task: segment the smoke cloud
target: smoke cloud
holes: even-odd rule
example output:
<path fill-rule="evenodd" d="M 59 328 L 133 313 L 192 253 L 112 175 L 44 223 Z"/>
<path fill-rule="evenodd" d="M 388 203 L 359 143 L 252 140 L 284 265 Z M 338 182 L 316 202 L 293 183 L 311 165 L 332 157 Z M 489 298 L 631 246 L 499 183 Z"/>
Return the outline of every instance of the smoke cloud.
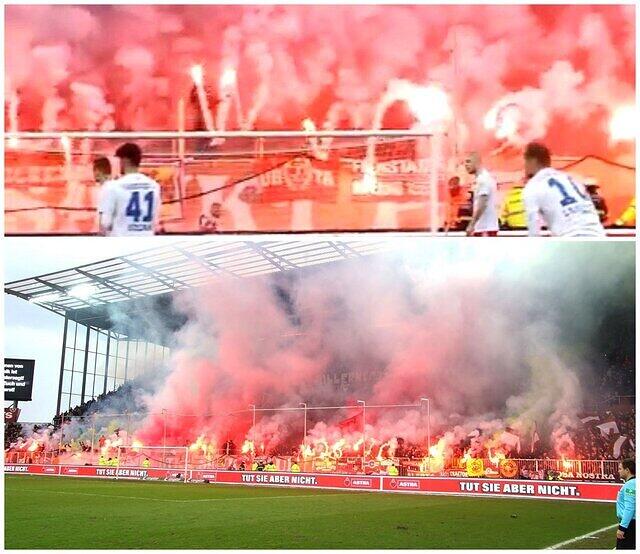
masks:
<path fill-rule="evenodd" d="M 486 115 L 511 104 L 510 125 L 518 121 L 518 129 L 503 134 L 514 145 L 533 138 L 547 140 L 558 153 L 605 153 L 610 149 L 607 126 L 612 111 L 621 104 L 633 104 L 635 73 L 635 6 L 263 6 L 9 6 L 6 10 L 6 94 L 20 96 L 19 121 L 20 129 L 177 129 L 177 99 L 188 98 L 191 86 L 188 69 L 195 63 L 203 64 L 208 85 L 216 91 L 224 69 L 235 68 L 245 122 L 259 129 L 300 128 L 304 118 L 311 117 L 319 127 L 340 128 L 371 125 L 376 105 L 392 79 L 405 79 L 421 85 L 436 81 L 450 93 L 460 131 L 472 146 L 492 147 L 499 143 L 500 130 L 486 128 Z M 388 127 L 412 126 L 412 118 L 405 106 L 391 109 L 382 123 Z M 226 126 L 233 129 L 241 123 L 234 117 Z"/>
<path fill-rule="evenodd" d="M 499 436 L 507 427 L 527 441 L 534 423 L 559 455 L 572 455 L 571 429 L 578 425 L 578 413 L 592 402 L 592 378 L 599 371 L 596 337 L 607 307 L 633 300 L 633 259 L 629 245 L 549 244 L 521 255 L 516 247 L 488 245 L 437 245 L 433 243 L 414 248 L 398 247 L 397 253 L 318 268 L 309 271 L 248 280 L 222 279 L 213 286 L 181 293 L 176 302 L 188 321 L 176 334 L 167 375 L 143 401 L 150 414 L 134 434 L 145 444 L 160 444 L 166 429 L 168 445 L 192 444 L 201 435 L 219 445 L 232 438 L 239 445 L 246 437 L 258 440 L 269 449 L 300 444 L 302 412 L 258 412 L 254 429 L 249 405 L 267 408 L 297 407 L 301 401 L 311 406 L 353 405 L 361 398 L 369 404 L 417 404 L 424 395 L 431 399 L 431 430 L 448 444 L 455 444 L 477 429 L 497 447 L 506 441 Z M 423 444 L 427 433 L 423 409 L 367 409 L 367 435 L 382 444 L 398 437 Z M 344 420 L 360 412 L 353 410 L 309 412 L 309 437 L 331 443 L 345 437 L 352 445 L 361 435 L 361 425 L 344 427 Z"/>

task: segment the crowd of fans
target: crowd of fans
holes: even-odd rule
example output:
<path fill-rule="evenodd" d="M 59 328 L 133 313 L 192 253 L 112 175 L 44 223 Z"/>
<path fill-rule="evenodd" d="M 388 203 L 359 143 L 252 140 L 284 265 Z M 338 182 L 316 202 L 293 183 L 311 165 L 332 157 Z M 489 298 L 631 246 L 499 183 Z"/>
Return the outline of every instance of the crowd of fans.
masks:
<path fill-rule="evenodd" d="M 635 456 L 635 398 L 628 397 L 621 404 L 619 399 L 611 399 L 583 415 L 583 423 L 578 422 L 568 432 L 573 444 L 567 458 L 586 460 L 612 460 Z M 111 408 L 124 405 L 130 413 L 143 410 L 143 406 L 139 405 L 136 382 L 132 379 L 115 389 L 68 410 L 53 419 L 53 431 L 58 430 L 63 421 L 68 421 L 73 418 L 90 416 L 98 411 L 102 412 L 107 405 Z M 499 452 L 507 458 L 558 459 L 559 454 L 547 437 L 543 437 L 532 445 L 531 437 L 522 437 L 519 446 L 502 447 Z M 601 374 L 600 386 L 606 391 L 629 392 L 634 382 L 633 364 L 631 358 L 623 357 Z M 419 460 L 428 456 L 425 444 L 414 444 L 399 438 L 394 457 L 412 460 Z M 19 423 L 5 423 L 5 450 L 20 438 L 39 431 L 37 427 L 27 430 Z M 471 440 L 467 438 L 447 449 L 447 465 L 455 465 L 455 461 L 463 458 L 470 447 Z M 297 449 L 283 444 L 262 454 L 267 456 L 299 458 Z M 63 450 L 89 452 L 92 446 L 81 441 L 69 440 L 65 436 Z M 223 454 L 235 456 L 240 454 L 240 448 L 230 439 L 222 446 Z M 473 453 L 477 457 L 490 458 L 490 452 L 486 449 Z M 436 443 L 438 436 L 433 436 L 432 444 Z M 620 437 L 627 437 L 623 442 Z"/>
<path fill-rule="evenodd" d="M 601 412 L 598 422 L 594 425 L 585 425 L 578 429 L 574 440 L 578 457 L 582 459 L 603 460 L 612 460 L 631 457 L 635 457 L 635 411 L 633 407 L 627 410 L 619 410 L 615 413 L 608 410 Z M 613 430 L 609 432 L 600 429 L 596 424 L 604 425 L 613 421 L 616 425 L 617 431 Z M 620 446 L 619 453 L 615 453 L 615 444 L 622 437 L 627 437 L 626 441 Z"/>
<path fill-rule="evenodd" d="M 134 393 L 138 387 L 136 380 L 131 380 L 124 383 L 115 389 L 99 395 L 95 399 L 91 399 L 54 417 L 53 422 L 55 430 L 59 428 L 63 421 L 68 421 L 73 418 L 89 416 L 90 415 L 106 404 L 111 403 L 123 404 L 127 406 L 127 411 L 132 412 L 142 411 L 143 407 L 137 401 L 138 396 Z"/>

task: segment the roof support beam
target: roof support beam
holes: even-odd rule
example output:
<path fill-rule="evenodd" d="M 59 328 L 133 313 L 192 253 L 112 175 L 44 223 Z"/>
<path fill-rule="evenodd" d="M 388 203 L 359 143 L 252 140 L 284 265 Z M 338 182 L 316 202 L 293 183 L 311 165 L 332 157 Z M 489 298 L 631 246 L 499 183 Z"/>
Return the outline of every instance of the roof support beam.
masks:
<path fill-rule="evenodd" d="M 247 246 L 254 250 L 278 269 L 282 271 L 286 271 L 299 268 L 297 265 L 270 251 L 261 244 L 252 242 L 246 242 Z"/>
<path fill-rule="evenodd" d="M 211 262 L 207 259 L 203 257 L 194 254 L 180 247 L 175 247 L 176 250 L 192 261 L 196 263 L 210 272 L 217 276 L 219 272 L 233 277 L 238 277 L 238 275 L 231 271 L 217 265 Z"/>

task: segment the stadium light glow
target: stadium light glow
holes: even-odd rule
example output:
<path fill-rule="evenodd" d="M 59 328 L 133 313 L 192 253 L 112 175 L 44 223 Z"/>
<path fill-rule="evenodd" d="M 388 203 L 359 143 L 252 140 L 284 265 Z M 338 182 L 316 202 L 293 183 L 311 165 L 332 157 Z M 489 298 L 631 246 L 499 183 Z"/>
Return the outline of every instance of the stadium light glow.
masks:
<path fill-rule="evenodd" d="M 83 284 L 75 286 L 68 291 L 68 295 L 82 300 L 86 300 L 98 292 L 98 287 L 94 285 L 90 284 Z"/>
<path fill-rule="evenodd" d="M 613 141 L 632 141 L 636 138 L 637 132 L 637 112 L 635 106 L 631 105 L 621 106 L 615 109 L 612 115 L 609 126 L 609 132 L 610 136 Z"/>

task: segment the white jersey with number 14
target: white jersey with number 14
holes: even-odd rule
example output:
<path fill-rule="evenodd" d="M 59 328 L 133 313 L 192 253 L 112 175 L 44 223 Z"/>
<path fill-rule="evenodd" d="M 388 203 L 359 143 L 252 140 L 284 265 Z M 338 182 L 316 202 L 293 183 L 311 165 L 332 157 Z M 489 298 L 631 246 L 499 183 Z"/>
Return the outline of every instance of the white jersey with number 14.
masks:
<path fill-rule="evenodd" d="M 159 183 L 141 173 L 131 173 L 123 176 L 118 179 L 105 183 L 102 191 L 99 209 L 102 226 L 112 228 L 107 234 L 111 236 L 140 236 L 153 235 L 157 226 L 161 196 Z"/>
<path fill-rule="evenodd" d="M 524 189 L 523 196 L 526 209 L 529 235 L 539 235 L 539 217 L 543 220 L 552 235 L 556 236 L 577 237 L 581 236 L 588 237 L 604 236 L 605 232 L 593 203 L 583 184 L 576 181 L 567 173 L 551 168 L 546 168 L 539 171 L 527 183 Z"/>

